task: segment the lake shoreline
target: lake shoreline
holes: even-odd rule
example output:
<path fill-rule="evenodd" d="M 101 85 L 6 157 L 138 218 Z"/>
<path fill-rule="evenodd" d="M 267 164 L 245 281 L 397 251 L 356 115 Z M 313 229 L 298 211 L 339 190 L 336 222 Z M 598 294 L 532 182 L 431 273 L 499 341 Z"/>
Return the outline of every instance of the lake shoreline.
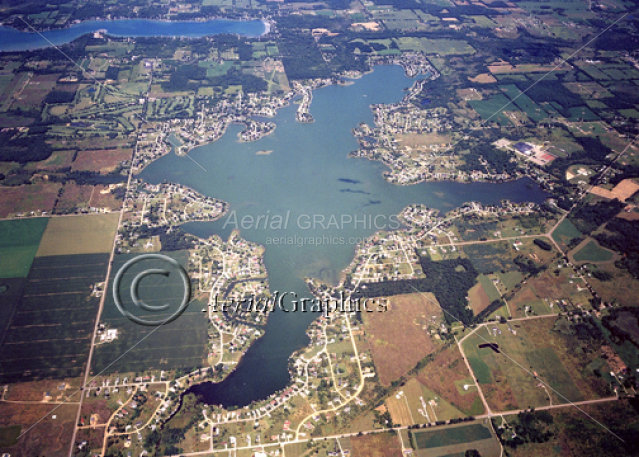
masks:
<path fill-rule="evenodd" d="M 85 35 L 106 30 L 105 35 L 115 38 L 155 38 L 194 39 L 223 34 L 234 34 L 251 38 L 261 37 L 270 32 L 271 24 L 263 19 L 235 19 L 221 18 L 201 20 L 181 21 L 173 21 L 162 19 L 120 18 L 122 19 L 98 19 L 75 22 L 61 27 L 49 28 L 40 30 L 30 26 L 24 29 L 17 28 L 12 25 L 0 24 L 0 53 L 26 52 L 69 44 Z M 167 28 L 175 29 L 171 33 L 167 33 Z M 163 30 L 153 31 L 154 26 Z M 139 31 L 149 31 L 153 32 L 144 34 Z"/>

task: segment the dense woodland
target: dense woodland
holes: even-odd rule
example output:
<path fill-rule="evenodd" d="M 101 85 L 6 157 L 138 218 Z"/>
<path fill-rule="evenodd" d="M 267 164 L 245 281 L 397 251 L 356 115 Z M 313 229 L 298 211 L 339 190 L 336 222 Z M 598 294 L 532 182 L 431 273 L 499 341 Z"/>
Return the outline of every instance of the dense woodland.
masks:
<path fill-rule="evenodd" d="M 354 293 L 354 297 L 360 296 L 368 298 L 372 298 L 419 292 L 430 292 L 434 294 L 441 307 L 445 310 L 445 318 L 448 323 L 460 321 L 467 325 L 473 324 L 473 311 L 467 308 L 468 303 L 466 298 L 469 290 L 475 283 L 478 273 L 469 259 L 456 259 L 437 261 L 433 261 L 425 257 L 420 257 L 421 269 L 427 278 L 380 282 L 367 284 L 365 289 L 361 289 Z"/>
<path fill-rule="evenodd" d="M 579 206 L 569 217 L 571 221 L 582 233 L 587 234 L 591 233 L 603 224 L 611 220 L 624 208 L 625 204 L 615 199 L 616 200 L 598 202 L 592 205 L 584 203 Z"/>
<path fill-rule="evenodd" d="M 593 237 L 603 246 L 625 254 L 623 258 L 619 260 L 615 263 L 617 266 L 628 270 L 634 277 L 639 279 L 639 225 L 636 221 L 634 222 L 618 218 L 614 218 L 605 227 L 607 232 L 611 232 L 613 234 L 601 233 Z"/>
<path fill-rule="evenodd" d="M 505 151 L 500 150 L 489 144 L 482 142 L 470 148 L 470 152 L 462 157 L 465 164 L 458 166 L 461 171 L 471 172 L 477 170 L 487 172 L 491 172 L 499 174 L 505 174 L 513 175 L 519 168 L 517 162 L 511 161 L 511 154 Z"/>
<path fill-rule="evenodd" d="M 536 411 L 533 410 L 521 412 L 517 416 L 518 421 L 514 426 L 512 431 L 499 427 L 494 427 L 501 442 L 507 446 L 514 449 L 521 445 L 528 443 L 543 443 L 549 441 L 554 434 L 550 428 L 554 421 L 552 415 L 547 411 Z"/>
<path fill-rule="evenodd" d="M 17 134 L 15 130 L 0 131 L 0 144 L 2 144 L 2 148 L 0 148 L 0 161 L 12 161 L 22 163 L 45 160 L 51 156 L 53 150 L 50 144 L 46 143 L 46 133 L 48 129 L 48 125 L 32 125 L 29 129 L 28 134 L 23 136 Z"/>
<path fill-rule="evenodd" d="M 639 349 L 639 341 L 628 331 L 616 325 L 616 319 L 621 318 L 627 322 L 634 319 L 634 325 L 639 325 L 639 309 L 631 307 L 622 307 L 620 308 L 613 308 L 608 315 L 603 317 L 601 321 L 602 325 L 610 332 L 610 338 L 613 343 L 620 345 L 625 341 L 628 341 Z"/>

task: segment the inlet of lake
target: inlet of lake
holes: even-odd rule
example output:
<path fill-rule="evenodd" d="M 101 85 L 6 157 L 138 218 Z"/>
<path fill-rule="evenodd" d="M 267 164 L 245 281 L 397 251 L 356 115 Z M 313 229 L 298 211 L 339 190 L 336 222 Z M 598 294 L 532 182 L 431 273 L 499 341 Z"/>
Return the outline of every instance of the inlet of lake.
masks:
<path fill-rule="evenodd" d="M 254 37 L 262 35 L 266 32 L 267 24 L 260 20 L 245 21 L 225 19 L 219 19 L 195 22 L 191 21 L 169 21 L 138 19 L 118 19 L 116 20 L 95 20 L 76 23 L 67 28 L 47 30 L 39 34 L 31 31 L 27 32 L 4 26 L 0 26 L 0 52 L 16 52 L 66 44 L 87 33 L 91 33 L 101 30 L 106 30 L 109 35 L 116 37 L 159 37 L 198 38 L 206 36 L 226 33 Z"/>
<path fill-rule="evenodd" d="M 190 155 L 205 171 L 188 158 L 169 154 L 149 165 L 139 176 L 147 182 L 158 183 L 167 180 L 188 186 L 203 194 L 224 200 L 230 204 L 228 215 L 214 222 L 190 223 L 183 227 L 188 232 L 205 238 L 215 233 L 225 237 L 247 216 L 252 216 L 255 223 L 240 228 L 241 237 L 265 246 L 264 259 L 272 292 L 295 292 L 299 297 L 312 298 L 303 277 L 318 277 L 333 284 L 353 259 L 357 240 L 370 236 L 410 203 L 421 203 L 444 212 L 471 200 L 495 205 L 505 198 L 518 202 L 543 202 L 548 195 L 527 179 L 503 183 L 428 182 L 409 186 L 394 185 L 385 181 L 382 174 L 386 169 L 382 163 L 346 156 L 359 147 L 351 130 L 363 121 L 373 126 L 372 104 L 399 102 L 413 82 L 399 66 L 380 66 L 350 85 L 334 85 L 315 90 L 310 111 L 316 122 L 306 124 L 295 122 L 295 104 L 280 110 L 273 120 L 278 127 L 272 134 L 256 142 L 241 143 L 237 136 L 243 127 L 235 124 L 216 142 L 195 148 Z M 190 388 L 210 404 L 240 407 L 264 398 L 289 384 L 288 360 L 292 353 L 309 343 L 305 330 L 317 314 L 276 311 L 269 318 L 264 335 L 251 346 L 233 372 L 221 383 L 206 382 Z M 268 216 L 272 222 L 277 214 L 288 221 L 288 225 L 264 224 Z M 262 223 L 256 226 L 255 222 L 260 215 Z M 329 224 L 333 215 L 338 224 Z M 345 223 L 349 218 L 360 223 Z M 272 151 L 268 156 L 258 151 Z"/>

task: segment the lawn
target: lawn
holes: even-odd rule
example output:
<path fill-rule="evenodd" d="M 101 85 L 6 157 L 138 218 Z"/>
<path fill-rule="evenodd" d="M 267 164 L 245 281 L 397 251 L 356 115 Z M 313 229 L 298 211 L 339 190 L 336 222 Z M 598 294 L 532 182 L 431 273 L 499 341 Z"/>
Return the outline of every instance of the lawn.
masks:
<path fill-rule="evenodd" d="M 29 218 L 31 219 L 0 221 L 0 258 L 4 259 L 0 263 L 0 278 L 14 278 L 27 276 L 41 240 L 47 226 L 49 219 L 45 218 Z"/>

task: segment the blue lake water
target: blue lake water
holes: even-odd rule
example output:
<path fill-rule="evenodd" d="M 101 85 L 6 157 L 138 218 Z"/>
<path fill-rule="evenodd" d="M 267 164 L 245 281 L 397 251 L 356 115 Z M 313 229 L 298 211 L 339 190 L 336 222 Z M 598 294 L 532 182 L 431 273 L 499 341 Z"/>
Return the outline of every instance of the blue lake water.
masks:
<path fill-rule="evenodd" d="M 207 237 L 215 233 L 225 236 L 239 225 L 241 236 L 265 246 L 265 260 L 271 291 L 294 292 L 300 297 L 311 297 L 303 277 L 318 277 L 331 282 L 338 281 L 341 272 L 352 261 L 357 240 L 372 235 L 378 228 L 391 227 L 392 218 L 410 203 L 421 203 L 445 212 L 471 200 L 493 205 L 505 198 L 518 202 L 525 201 L 541 202 L 548 196 L 527 179 L 498 184 L 482 183 L 429 182 L 410 186 L 394 186 L 383 179 L 384 166 L 377 162 L 346 157 L 359 146 L 351 132 L 360 122 L 374 123 L 370 104 L 398 102 L 405 95 L 404 89 L 413 83 L 398 66 L 384 66 L 346 86 L 329 86 L 315 91 L 310 111 L 315 123 L 303 124 L 295 122 L 296 104 L 280 110 L 274 121 L 278 126 L 273 134 L 255 143 L 239 143 L 237 136 L 242 126 L 232 126 L 222 138 L 214 143 L 196 148 L 189 154 L 208 171 L 202 170 L 187 158 L 170 154 L 149 165 L 139 176 L 154 184 L 166 180 L 182 183 L 206 195 L 222 199 L 230 204 L 230 214 L 214 223 L 188 223 L 183 229 L 198 236 Z M 286 313 L 276 310 L 269 319 L 265 334 L 247 352 L 235 371 L 220 384 L 205 383 L 190 389 L 204 397 L 207 402 L 227 406 L 243 406 L 285 387 L 289 381 L 287 365 L 291 353 L 309 343 L 305 331 L 315 316 L 310 313 Z M 278 215 L 288 222 L 287 226 L 267 223 Z M 293 244 L 274 244 L 274 239 L 293 239 Z M 274 151 L 269 155 L 256 155 L 259 150 Z M 256 226 L 258 216 L 262 223 Z"/>
<path fill-rule="evenodd" d="M 168 21 L 137 19 L 121 19 L 109 21 L 103 20 L 87 21 L 71 25 L 69 28 L 49 30 L 40 33 L 47 39 L 34 32 L 25 32 L 4 26 L 0 26 L 0 52 L 21 51 L 46 47 L 53 45 L 62 45 L 70 42 L 84 34 L 106 29 L 109 35 L 120 37 L 151 37 L 155 36 L 197 38 L 205 36 L 227 33 L 253 37 L 263 35 L 266 30 L 266 24 L 259 20 L 245 21 L 222 19 L 218 19 L 201 22 L 181 21 Z"/>

